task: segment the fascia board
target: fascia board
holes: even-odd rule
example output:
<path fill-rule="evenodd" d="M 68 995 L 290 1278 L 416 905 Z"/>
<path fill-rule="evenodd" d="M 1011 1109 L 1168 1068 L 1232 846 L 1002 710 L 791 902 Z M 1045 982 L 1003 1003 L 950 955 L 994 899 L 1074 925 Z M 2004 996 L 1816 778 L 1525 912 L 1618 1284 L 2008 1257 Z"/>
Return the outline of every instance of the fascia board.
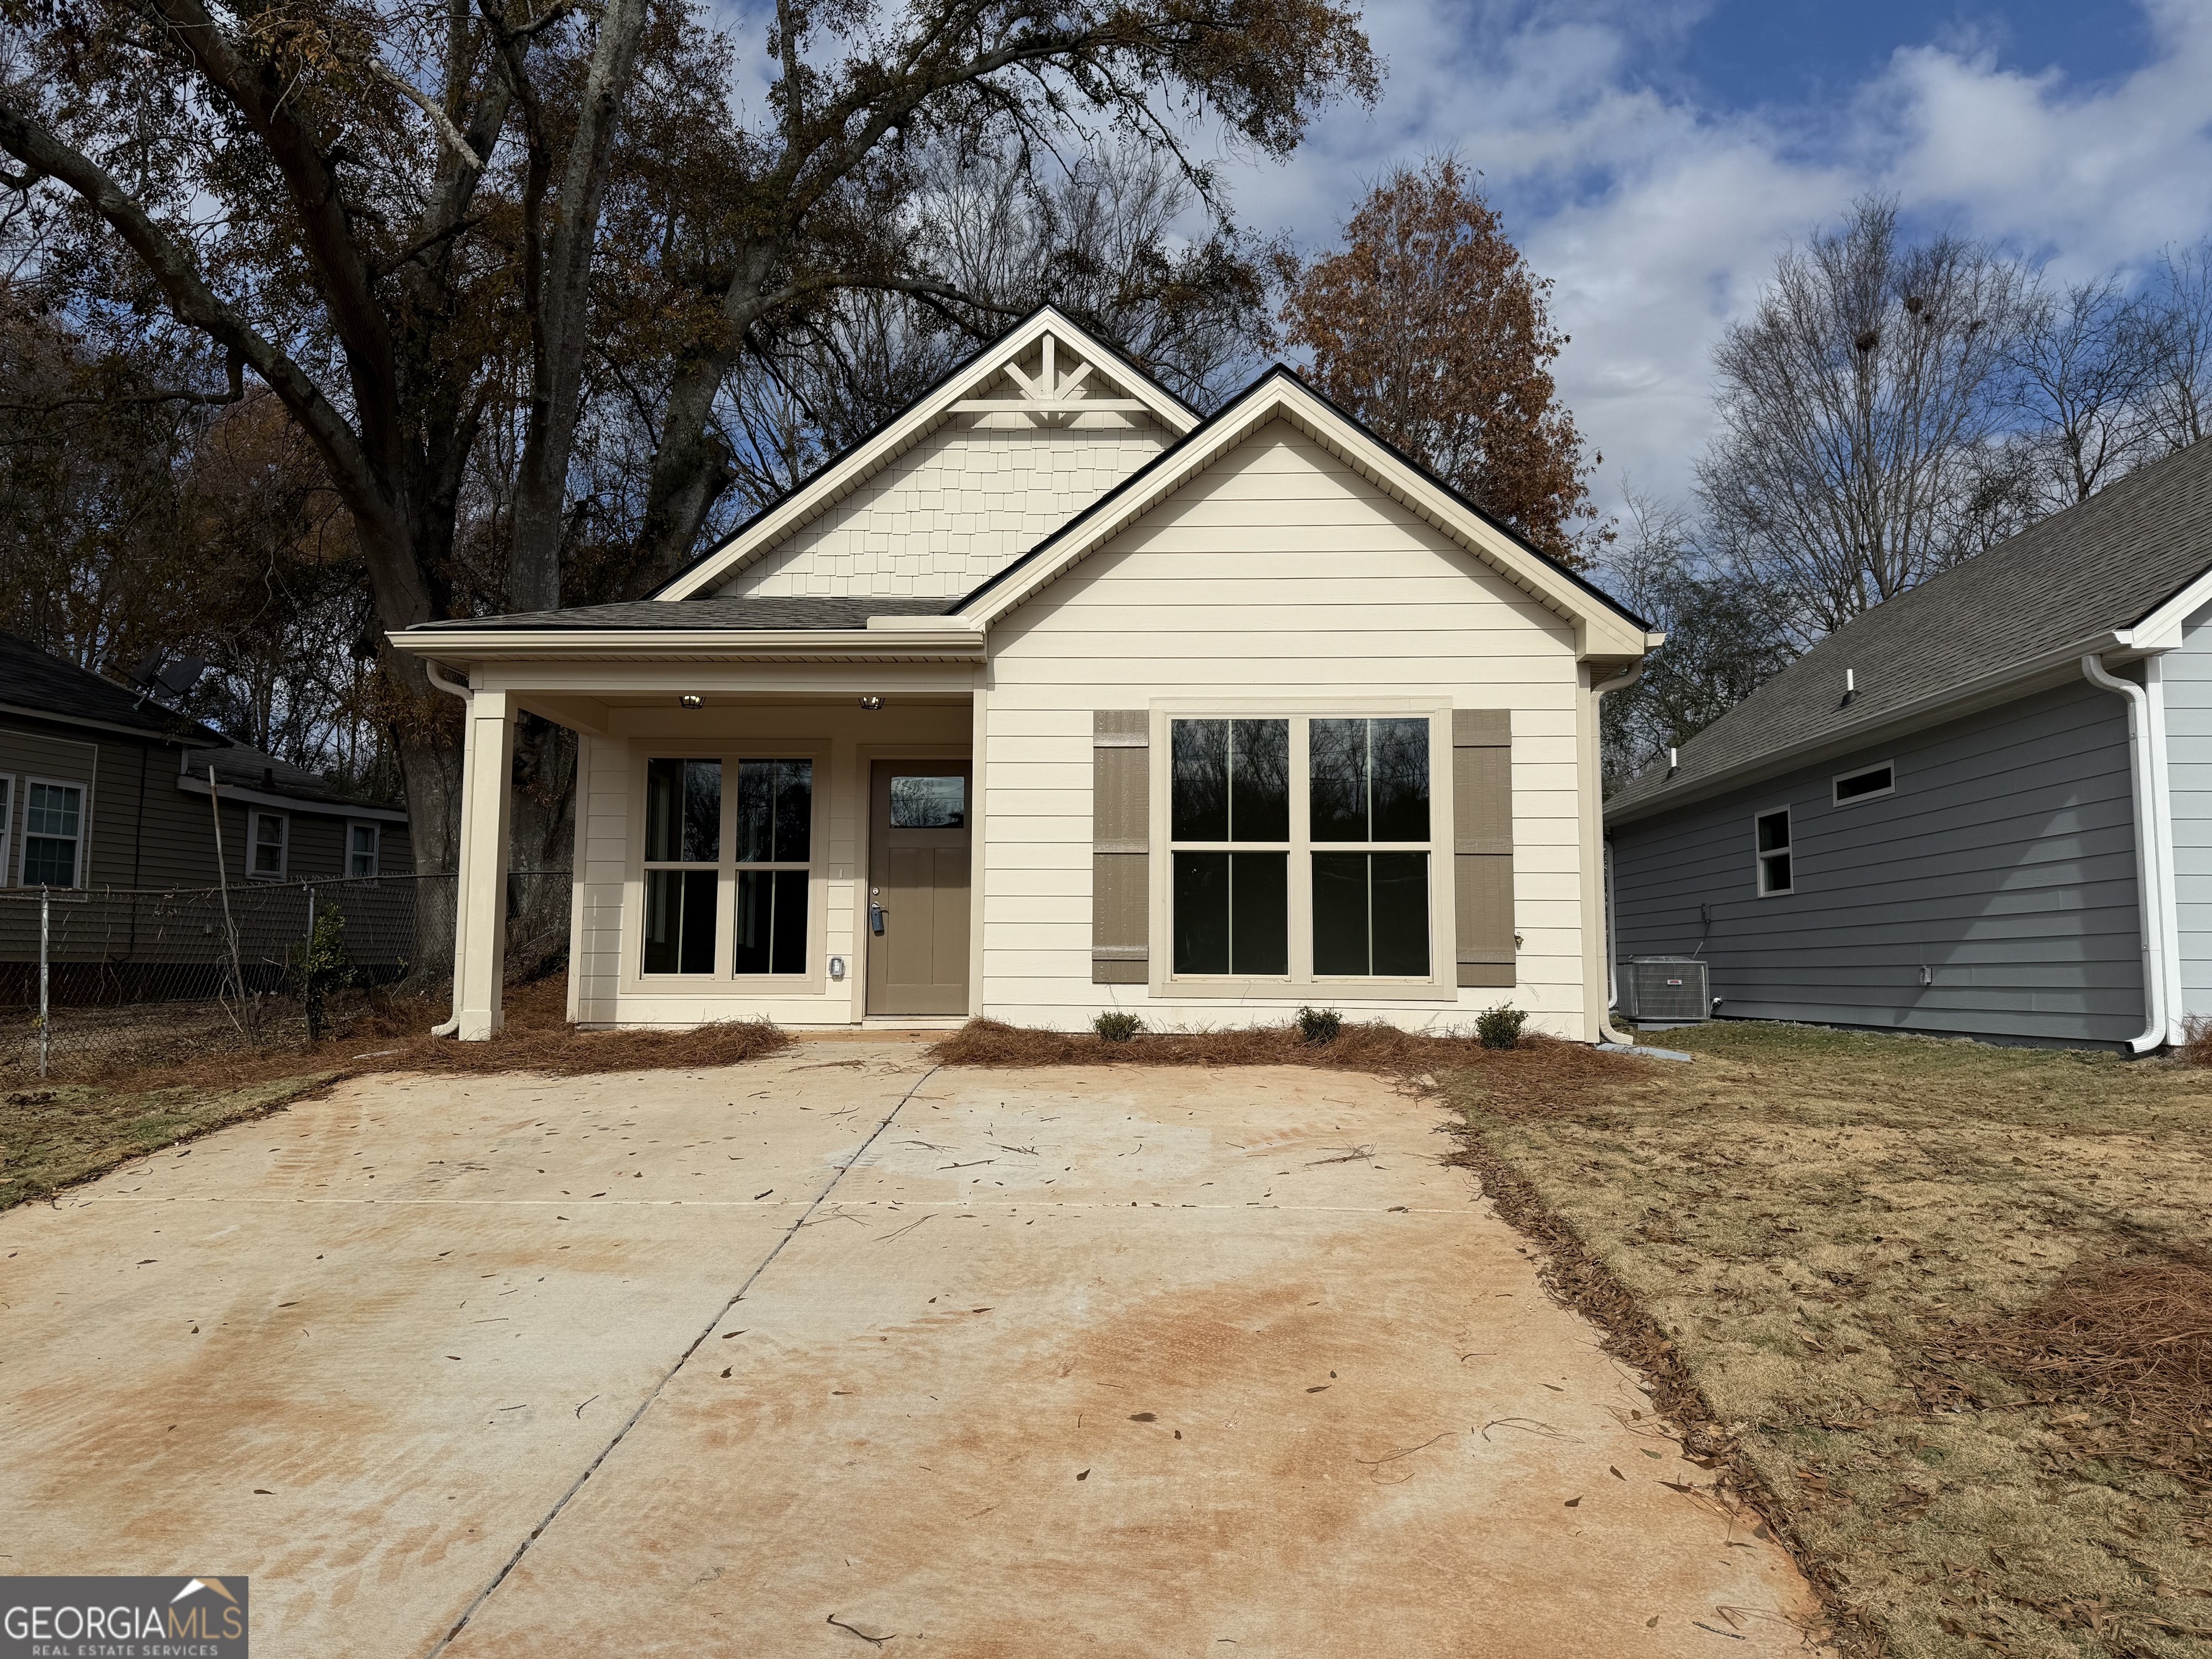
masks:
<path fill-rule="evenodd" d="M 1604 812 L 1607 826 L 1624 825 L 1687 805 L 1863 747 L 1877 744 L 2081 678 L 2080 660 L 2085 654 L 2098 653 L 2112 667 L 2154 653 L 2133 648 L 2119 633 L 2100 633 L 2021 663 L 1823 734 L 1818 739 L 1762 755 L 1674 791 L 1669 791 Z"/>
<path fill-rule="evenodd" d="M 1459 542 L 1547 607 L 1577 625 L 1578 656 L 1641 658 L 1649 649 L 1645 630 L 1599 603 L 1541 560 L 1499 533 L 1446 491 L 1391 453 L 1292 379 L 1279 374 L 1264 382 L 1256 396 L 1183 451 L 1170 452 L 1166 463 L 1016 581 L 988 590 L 964 616 L 984 627 L 1030 599 L 1045 586 L 1130 526 L 1273 419 L 1284 418 L 1405 506 Z"/>
<path fill-rule="evenodd" d="M 2126 630 L 2122 630 L 2115 636 L 2133 647 L 2152 651 L 2164 651 L 2181 645 L 2183 629 L 2189 617 L 2212 603 L 2212 568 L 2207 569 Z"/>
<path fill-rule="evenodd" d="M 928 630 L 538 629 L 442 629 L 386 635 L 392 647 L 410 655 L 453 662 L 568 659 L 583 661 L 714 660 L 718 661 L 881 661 L 981 660 L 987 642 L 981 631 L 963 624 Z"/>
<path fill-rule="evenodd" d="M 1117 353 L 1048 306 L 1001 338 L 989 343 L 902 414 L 741 529 L 729 542 L 658 591 L 653 598 L 673 602 L 685 599 L 738 573 L 811 520 L 850 495 L 951 416 L 953 405 L 1000 374 L 1005 361 L 1026 352 L 1048 333 L 1062 339 L 1142 401 L 1152 416 L 1179 439 L 1196 426 L 1200 417 Z"/>
<path fill-rule="evenodd" d="M 222 799 L 323 817 L 405 823 L 409 815 L 404 811 L 345 801 L 281 794 L 218 781 Z M 210 788 L 205 777 L 180 771 L 177 783 L 181 791 L 205 797 Z"/>

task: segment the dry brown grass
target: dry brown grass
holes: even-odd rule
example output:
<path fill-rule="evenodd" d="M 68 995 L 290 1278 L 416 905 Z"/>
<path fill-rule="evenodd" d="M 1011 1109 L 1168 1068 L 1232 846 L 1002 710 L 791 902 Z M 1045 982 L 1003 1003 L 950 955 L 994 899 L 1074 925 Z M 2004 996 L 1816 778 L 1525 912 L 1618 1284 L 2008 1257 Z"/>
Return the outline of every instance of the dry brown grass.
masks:
<path fill-rule="evenodd" d="M 1613 1350 L 1651 1370 L 1696 1449 L 1735 1468 L 1874 1647 L 1901 1656 L 2212 1656 L 2212 1487 L 2205 1464 L 2212 1410 L 2203 1395 L 2209 1281 L 2198 1249 L 2212 1231 L 2212 1079 L 2185 1065 L 1771 1026 L 1724 1025 L 1668 1038 L 1698 1056 L 1690 1066 L 1646 1063 L 1617 1085 L 1532 1106 L 1464 1073 L 1444 1083 L 1468 1123 L 1468 1158 L 1507 1213 L 1553 1249 L 1553 1284 L 1607 1324 Z"/>

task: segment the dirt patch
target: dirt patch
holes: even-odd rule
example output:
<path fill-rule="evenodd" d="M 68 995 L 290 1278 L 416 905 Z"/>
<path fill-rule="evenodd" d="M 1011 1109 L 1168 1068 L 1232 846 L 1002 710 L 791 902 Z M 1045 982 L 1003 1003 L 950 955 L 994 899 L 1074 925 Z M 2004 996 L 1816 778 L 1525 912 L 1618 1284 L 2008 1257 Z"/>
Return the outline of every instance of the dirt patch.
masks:
<path fill-rule="evenodd" d="M 319 1073 L 218 1090 L 185 1086 L 115 1091 L 76 1085 L 12 1089 L 0 1095 L 0 1211 L 48 1194 L 64 1187 L 92 1178 L 129 1160 L 223 1127 L 265 1115 L 333 1080 L 333 1073 Z"/>
<path fill-rule="evenodd" d="M 2212 1654 L 2212 1590 L 2202 1567 L 2212 1532 L 2212 1488 L 2203 1478 L 2205 1287 L 2199 1243 L 2212 1229 L 2212 1087 L 2195 1068 L 2091 1055 L 1773 1026 L 1729 1025 L 1669 1037 L 1698 1058 L 1534 1106 L 1462 1074 L 1443 1085 L 1467 1122 L 1468 1157 L 1504 1211 L 1553 1253 L 1553 1285 L 1607 1326 L 1622 1356 L 1647 1369 L 1703 1452 L 1724 1459 L 1870 1642 L 1898 1655 L 2203 1656 Z"/>

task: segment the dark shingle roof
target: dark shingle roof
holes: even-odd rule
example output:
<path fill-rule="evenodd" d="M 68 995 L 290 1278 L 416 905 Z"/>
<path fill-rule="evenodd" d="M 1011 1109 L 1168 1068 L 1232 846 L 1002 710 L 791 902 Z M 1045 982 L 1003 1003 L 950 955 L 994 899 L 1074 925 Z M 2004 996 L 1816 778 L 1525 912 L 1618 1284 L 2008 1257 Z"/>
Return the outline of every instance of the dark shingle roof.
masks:
<path fill-rule="evenodd" d="M 1948 694 L 1990 683 L 2064 648 L 2136 624 L 2212 566 L 2212 439 L 2146 465 L 2084 501 L 1881 605 L 1837 631 L 1680 748 L 1676 771 L 1653 765 L 1607 802 L 1607 817 L 1639 816 L 1724 775 L 1749 771 Z M 1843 696 L 1846 669 L 1855 672 L 1856 690 L 1847 705 Z"/>
<path fill-rule="evenodd" d="M 185 756 L 181 769 L 187 776 L 204 782 L 212 764 L 219 786 L 252 790 L 332 806 L 374 805 L 388 809 L 393 804 L 339 790 L 325 776 L 241 744 L 232 744 L 218 748 L 196 749 Z"/>
<path fill-rule="evenodd" d="M 922 616 L 947 614 L 958 602 L 951 598 L 900 598 L 841 596 L 630 601 L 554 611 L 433 622 L 407 631 L 413 633 L 459 629 L 624 630 L 647 631 L 676 629 L 784 630 L 862 629 L 872 616 Z"/>
<path fill-rule="evenodd" d="M 220 743 L 217 734 L 143 696 L 33 646 L 15 635 L 0 632 L 0 703 L 67 721 L 90 721 L 160 738 L 194 743 Z"/>

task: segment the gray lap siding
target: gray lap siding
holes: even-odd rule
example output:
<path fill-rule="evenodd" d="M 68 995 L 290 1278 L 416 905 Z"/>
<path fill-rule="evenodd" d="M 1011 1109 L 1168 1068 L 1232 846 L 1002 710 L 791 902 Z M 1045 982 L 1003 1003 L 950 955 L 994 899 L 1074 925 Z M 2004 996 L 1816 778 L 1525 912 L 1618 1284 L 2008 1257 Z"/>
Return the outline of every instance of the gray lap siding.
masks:
<path fill-rule="evenodd" d="M 1612 830 L 1617 955 L 1703 954 L 1723 1015 L 2023 1040 L 2117 1045 L 2143 1028 L 2142 969 L 2126 723 L 2121 700 L 2086 685 L 2063 687 Z M 1790 808 L 1793 891 L 1760 898 L 1754 877 L 1753 817 L 1783 805 Z M 1832 803 L 1834 776 L 1887 760 L 1896 763 L 1895 793 L 1840 806 Z"/>

